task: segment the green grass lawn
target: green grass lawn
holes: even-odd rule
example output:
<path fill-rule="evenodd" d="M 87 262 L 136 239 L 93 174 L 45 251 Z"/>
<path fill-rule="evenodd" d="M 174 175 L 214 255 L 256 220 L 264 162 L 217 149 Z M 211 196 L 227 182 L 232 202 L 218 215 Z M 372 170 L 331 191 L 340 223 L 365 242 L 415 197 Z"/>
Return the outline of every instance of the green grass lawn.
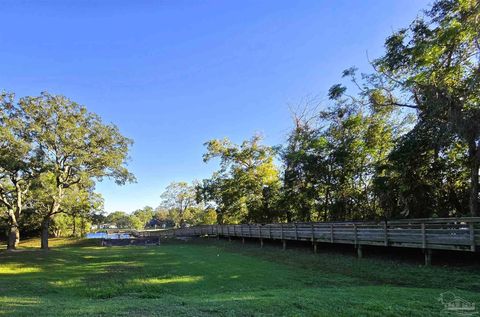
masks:
<path fill-rule="evenodd" d="M 47 252 L 31 249 L 39 241 L 27 242 L 20 251 L 0 254 L 0 315 L 9 316 L 245 316 L 438 316 L 444 307 L 436 300 L 442 292 L 452 291 L 457 295 L 480 306 L 480 269 L 469 267 L 458 268 L 428 267 L 378 259 L 355 259 L 353 255 L 330 253 L 311 254 L 304 250 L 288 250 L 283 252 L 278 246 L 259 249 L 257 245 L 244 245 L 212 240 L 199 242 L 172 242 L 161 246 L 139 247 L 96 247 L 91 240 L 52 240 L 53 249 Z"/>

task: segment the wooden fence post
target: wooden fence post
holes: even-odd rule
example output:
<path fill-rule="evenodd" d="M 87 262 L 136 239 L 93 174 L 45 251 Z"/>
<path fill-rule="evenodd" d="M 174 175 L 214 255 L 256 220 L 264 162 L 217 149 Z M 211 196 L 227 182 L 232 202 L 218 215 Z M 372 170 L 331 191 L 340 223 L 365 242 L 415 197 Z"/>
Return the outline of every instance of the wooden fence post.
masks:
<path fill-rule="evenodd" d="M 422 243 L 422 249 L 425 250 L 427 245 L 426 238 L 426 229 L 425 224 L 423 221 L 421 224 Z"/>
<path fill-rule="evenodd" d="M 353 226 L 354 230 L 354 245 L 357 246 L 358 244 L 358 237 L 357 230 L 357 226 L 354 222 Z"/>
<path fill-rule="evenodd" d="M 315 240 L 315 234 L 314 229 L 314 225 L 312 222 L 311 227 L 311 238 L 312 244 Z"/>
<path fill-rule="evenodd" d="M 388 246 L 388 234 L 387 223 L 385 220 L 384 225 L 384 245 L 387 246 Z"/>
<path fill-rule="evenodd" d="M 476 248 L 475 239 L 475 230 L 474 223 L 472 222 L 469 223 L 470 241 L 470 250 L 473 252 L 475 252 Z"/>
<path fill-rule="evenodd" d="M 335 242 L 334 241 L 334 228 L 332 223 L 330 226 L 331 243 Z"/>

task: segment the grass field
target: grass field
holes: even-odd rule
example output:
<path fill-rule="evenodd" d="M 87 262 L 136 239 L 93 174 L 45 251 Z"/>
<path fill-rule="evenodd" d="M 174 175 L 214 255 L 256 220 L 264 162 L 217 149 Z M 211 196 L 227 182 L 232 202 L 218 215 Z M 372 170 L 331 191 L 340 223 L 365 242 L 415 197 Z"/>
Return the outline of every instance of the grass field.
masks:
<path fill-rule="evenodd" d="M 260 250 L 257 245 L 244 245 L 212 240 L 206 242 L 170 243 L 161 246 L 139 247 L 101 247 L 93 245 L 94 241 L 80 240 L 52 240 L 53 249 L 47 252 L 32 249 L 39 241 L 25 242 L 20 251 L 0 254 L 0 315 L 9 316 L 239 316 L 439 316 L 444 306 L 436 300 L 442 292 L 452 291 L 457 295 L 480 306 L 480 269 L 472 267 L 452 268 L 422 266 L 377 259 L 356 259 L 351 255 L 332 253 L 311 254 L 305 250 L 288 250 L 283 252 L 277 247 L 266 247 Z"/>

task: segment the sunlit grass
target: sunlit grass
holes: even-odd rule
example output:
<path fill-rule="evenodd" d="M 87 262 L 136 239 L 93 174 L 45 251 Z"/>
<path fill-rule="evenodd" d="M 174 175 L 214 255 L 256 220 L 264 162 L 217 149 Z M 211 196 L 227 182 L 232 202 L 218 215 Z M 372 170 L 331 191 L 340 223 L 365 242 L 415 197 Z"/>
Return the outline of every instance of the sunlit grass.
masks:
<path fill-rule="evenodd" d="M 202 280 L 204 278 L 201 276 L 174 276 L 176 277 L 164 278 L 148 278 L 138 279 L 134 279 L 129 283 L 140 285 L 157 285 L 161 284 L 180 283 L 192 283 L 197 282 Z"/>
<path fill-rule="evenodd" d="M 0 276 L 3 275 L 18 275 L 28 273 L 42 272 L 42 269 L 38 267 L 31 267 L 11 266 L 7 266 L 0 264 Z"/>
<path fill-rule="evenodd" d="M 400 316 L 438 316 L 444 307 L 436 300 L 442 292 L 450 291 L 467 300 L 480 303 L 480 272 L 478 267 L 463 268 L 425 267 L 385 260 L 366 259 L 358 260 L 351 255 L 332 253 L 312 254 L 305 250 L 289 250 L 282 252 L 278 246 L 259 249 L 257 245 L 245 245 L 215 241 L 183 243 L 167 243 L 160 246 L 100 247 L 95 241 L 67 240 L 56 239 L 53 249 L 47 252 L 32 249 L 38 241 L 26 241 L 19 252 L 1 252 L 0 257 L 0 315 L 11 316 L 256 316 Z"/>
<path fill-rule="evenodd" d="M 89 240 L 78 238 L 49 238 L 49 247 L 54 248 L 72 246 L 80 245 L 85 246 L 89 246 L 98 245 L 97 240 Z M 39 239 L 34 238 L 34 239 L 30 238 L 22 241 L 20 248 L 40 248 L 41 243 Z"/>

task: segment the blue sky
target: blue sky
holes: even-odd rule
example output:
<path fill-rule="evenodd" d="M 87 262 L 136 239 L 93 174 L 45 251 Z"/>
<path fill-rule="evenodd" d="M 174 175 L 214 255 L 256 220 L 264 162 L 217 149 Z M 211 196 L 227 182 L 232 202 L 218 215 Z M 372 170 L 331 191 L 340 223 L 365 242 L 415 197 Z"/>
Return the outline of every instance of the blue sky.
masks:
<path fill-rule="evenodd" d="M 266 144 L 276 145 L 284 141 L 291 125 L 289 107 L 297 105 L 310 96 L 324 96 L 331 85 L 339 82 L 341 70 L 355 65 L 365 72 L 371 71 L 366 57 L 374 58 L 382 54 L 384 38 L 396 30 L 407 25 L 431 2 L 419 0 L 331 1 L 228 0 L 205 1 L 201 0 L 179 1 L 39 1 L 5 0 L 0 3 L 0 90 L 15 92 L 17 96 L 36 95 L 43 91 L 66 95 L 102 116 L 105 122 L 115 123 L 124 135 L 134 139 L 129 166 L 139 182 L 121 187 L 107 181 L 98 184 L 96 189 L 104 195 L 106 211 L 132 211 L 145 205 L 158 206 L 163 188 L 171 181 L 188 181 L 208 177 L 216 165 L 202 163 L 203 143 L 210 139 L 228 137 L 237 143 L 259 132 L 264 135 Z"/>

